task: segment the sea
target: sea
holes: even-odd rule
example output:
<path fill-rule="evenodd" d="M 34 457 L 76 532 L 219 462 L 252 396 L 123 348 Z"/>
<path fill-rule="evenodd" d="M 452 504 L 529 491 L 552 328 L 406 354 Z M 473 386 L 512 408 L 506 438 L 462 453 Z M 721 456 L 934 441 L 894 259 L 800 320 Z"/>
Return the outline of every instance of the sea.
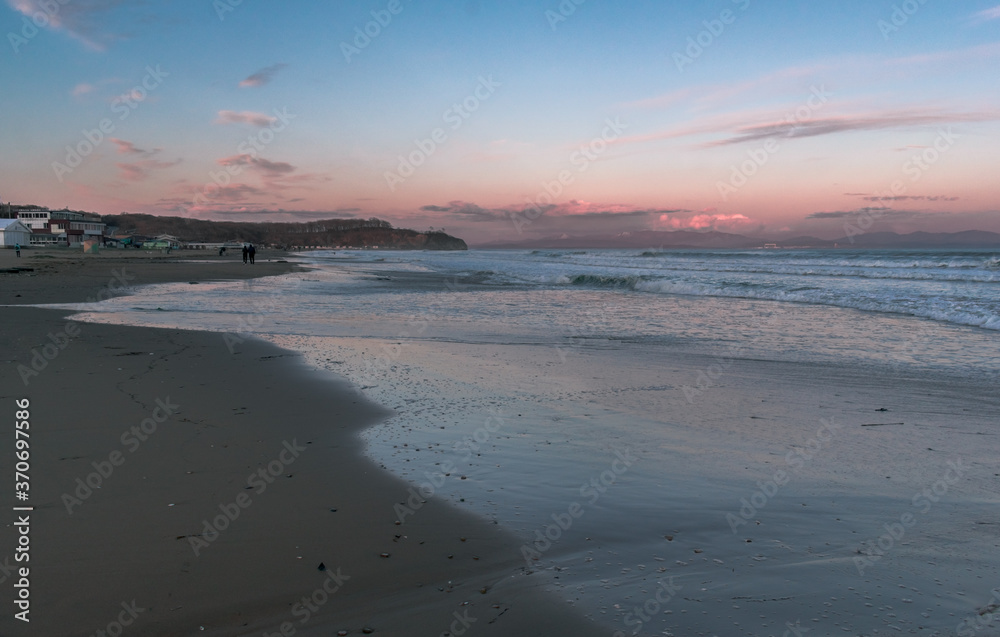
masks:
<path fill-rule="evenodd" d="M 990 396 L 1000 375 L 1000 250 L 474 250 L 455 252 L 320 249 L 293 255 L 307 271 L 253 280 L 152 285 L 100 303 L 56 306 L 77 310 L 76 320 L 220 332 L 220 356 L 234 355 L 242 338 L 258 337 L 303 354 L 309 364 L 345 376 L 365 396 L 396 414 L 361 434 L 372 459 L 410 483 L 424 497 L 440 497 L 508 530 L 522 541 L 523 573 L 544 577 L 557 593 L 618 635 L 720 634 L 781 635 L 800 625 L 825 634 L 949 634 L 979 591 L 986 593 L 996 554 L 955 574 L 943 573 L 930 544 L 899 552 L 843 591 L 839 583 L 822 584 L 824 569 L 838 569 L 834 583 L 849 577 L 861 541 L 881 534 L 884 511 L 907 505 L 915 489 L 937 475 L 940 464 L 914 458 L 963 434 L 983 434 L 982 463 L 998 431 Z M 805 467 L 778 497 L 768 482 L 791 452 L 814 440 L 840 418 L 854 428 Z M 759 490 L 768 497 L 768 544 L 760 544 L 740 522 L 761 525 L 761 506 L 749 518 L 739 511 Z M 985 474 L 964 492 L 964 501 L 996 505 L 996 494 Z M 906 432 L 887 411 L 918 407 L 924 429 Z M 955 513 L 946 502 L 921 532 L 945 535 Z M 842 519 L 854 519 L 851 533 L 838 530 Z M 418 515 L 387 506 L 387 516 Z M 979 402 L 962 407 L 966 391 Z M 817 518 L 802 518 L 806 505 Z M 752 568 L 758 579 L 739 576 Z"/>

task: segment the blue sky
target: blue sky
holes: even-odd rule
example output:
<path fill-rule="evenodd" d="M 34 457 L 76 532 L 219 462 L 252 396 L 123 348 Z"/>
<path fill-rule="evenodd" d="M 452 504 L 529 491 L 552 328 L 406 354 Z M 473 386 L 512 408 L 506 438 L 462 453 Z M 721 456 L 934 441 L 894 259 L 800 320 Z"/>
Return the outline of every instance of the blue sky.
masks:
<path fill-rule="evenodd" d="M 443 227 L 474 242 L 521 237 L 653 229 L 713 229 L 746 233 L 842 236 L 844 227 L 867 213 L 881 229 L 1000 230 L 1000 137 L 1000 9 L 995 0 L 815 3 L 749 0 L 706 2 L 502 2 L 493 0 L 320 2 L 61 0 L 6 0 L 0 24 L 7 41 L 0 60 L 5 87 L 0 97 L 5 123 L 0 133 L 0 198 L 113 213 L 127 211 L 231 219 L 304 219 L 337 216 L 378 216 L 407 227 Z M 540 210 L 531 224 L 516 226 L 510 216 Z M 356 41 L 356 28 L 376 36 Z"/>

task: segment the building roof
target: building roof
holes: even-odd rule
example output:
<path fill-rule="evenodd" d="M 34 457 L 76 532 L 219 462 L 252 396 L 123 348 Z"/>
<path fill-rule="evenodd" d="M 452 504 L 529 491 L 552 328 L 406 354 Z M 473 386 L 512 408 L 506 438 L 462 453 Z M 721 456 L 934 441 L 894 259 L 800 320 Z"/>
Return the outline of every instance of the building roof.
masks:
<path fill-rule="evenodd" d="M 15 223 L 19 223 L 19 220 L 15 219 L 0 219 L 0 230 L 5 230 L 11 225 Z M 23 224 L 18 224 L 26 231 L 28 228 Z"/>

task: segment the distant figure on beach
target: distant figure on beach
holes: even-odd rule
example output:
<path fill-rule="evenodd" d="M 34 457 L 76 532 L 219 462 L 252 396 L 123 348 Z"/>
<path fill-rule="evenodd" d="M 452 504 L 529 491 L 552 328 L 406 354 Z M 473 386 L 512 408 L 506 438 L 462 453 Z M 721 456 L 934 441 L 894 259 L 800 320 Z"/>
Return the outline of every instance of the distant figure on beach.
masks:
<path fill-rule="evenodd" d="M 226 251 L 226 247 L 225 246 L 221 246 L 219 250 L 219 255 L 220 257 L 224 255 Z"/>
<path fill-rule="evenodd" d="M 246 264 L 248 263 L 248 259 L 249 251 L 247 244 L 243 244 L 242 253 L 243 263 Z"/>
<path fill-rule="evenodd" d="M 19 257 L 21 256 L 20 251 L 21 249 L 19 243 L 15 243 L 15 247 L 16 257 L 20 258 Z"/>
<path fill-rule="evenodd" d="M 255 257 L 256 249 L 252 243 L 250 243 L 248 251 L 250 264 L 254 264 L 255 260 L 254 261 Z"/>

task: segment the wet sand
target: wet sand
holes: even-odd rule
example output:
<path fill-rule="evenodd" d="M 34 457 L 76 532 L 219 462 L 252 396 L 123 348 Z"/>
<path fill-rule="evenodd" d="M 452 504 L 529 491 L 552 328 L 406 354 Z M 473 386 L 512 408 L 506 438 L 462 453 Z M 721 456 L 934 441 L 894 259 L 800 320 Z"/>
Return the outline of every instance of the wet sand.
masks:
<path fill-rule="evenodd" d="M 0 618 L 3 635 L 90 635 L 99 632 L 149 635 L 317 635 L 346 634 L 419 635 L 606 635 L 546 590 L 551 581 L 543 574 L 527 574 L 514 536 L 439 499 L 413 500 L 407 485 L 362 455 L 358 432 L 389 414 L 338 377 L 308 368 L 296 354 L 250 339 L 233 346 L 220 334 L 66 322 L 64 311 L 2 306 L 2 397 L 12 422 L 17 399 L 30 399 L 31 465 L 30 511 L 30 625 L 5 612 Z M 11 251 L 0 251 L 0 267 L 31 267 L 35 271 L 0 275 L 0 304 L 74 302 L 100 297 L 104 289 L 169 281 L 201 281 L 277 274 L 294 268 L 277 254 L 258 253 L 257 266 L 242 266 L 238 258 L 180 252 L 168 256 L 109 252 L 87 259 L 76 253 L 27 251 L 16 261 Z M 13 510 L 4 510 L 3 555 L 11 555 L 17 542 Z M 403 525 L 397 524 L 396 503 L 414 507 Z M 4 481 L 14 483 L 12 463 L 4 458 Z M 10 559 L 0 575 L 11 586 Z"/>

